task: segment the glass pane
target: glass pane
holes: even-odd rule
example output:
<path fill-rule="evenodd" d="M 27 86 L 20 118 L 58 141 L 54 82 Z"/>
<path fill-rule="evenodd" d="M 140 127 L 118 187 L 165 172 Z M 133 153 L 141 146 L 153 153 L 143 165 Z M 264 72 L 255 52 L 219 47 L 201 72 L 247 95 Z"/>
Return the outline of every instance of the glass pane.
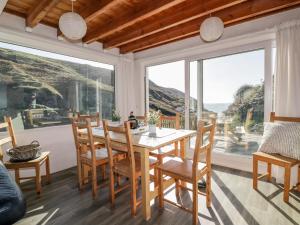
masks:
<path fill-rule="evenodd" d="M 250 155 L 257 150 L 260 143 L 261 137 L 263 131 L 264 113 L 264 50 L 253 51 L 203 60 L 203 96 L 204 108 L 202 112 L 202 117 L 207 120 L 209 116 L 213 116 L 217 118 L 217 124 L 215 138 L 215 146 L 214 151 L 244 155 Z"/>
<path fill-rule="evenodd" d="M 181 114 L 180 115 L 181 121 L 181 127 L 184 128 L 185 92 L 184 90 L 185 86 L 184 65 L 184 61 L 179 61 L 175 62 L 147 67 L 147 71 L 149 82 L 149 110 L 160 110 L 163 115 L 169 116 L 173 116 L 177 113 Z"/>
<path fill-rule="evenodd" d="M 70 118 L 76 112 L 87 114 L 96 112 L 100 112 L 103 118 L 111 118 L 112 110 L 115 104 L 114 97 L 114 66 L 71 57 L 10 44 L 0 43 L 0 119 L 7 115 L 12 117 L 16 129 L 25 129 L 57 125 L 66 124 L 70 123 Z"/>

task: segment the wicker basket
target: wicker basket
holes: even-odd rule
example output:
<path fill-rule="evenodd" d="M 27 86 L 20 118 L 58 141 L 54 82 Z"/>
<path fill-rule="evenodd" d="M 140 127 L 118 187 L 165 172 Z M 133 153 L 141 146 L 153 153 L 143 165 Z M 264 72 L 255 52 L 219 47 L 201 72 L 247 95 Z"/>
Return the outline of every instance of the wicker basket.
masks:
<path fill-rule="evenodd" d="M 13 148 L 7 150 L 7 153 L 10 158 L 11 161 L 28 161 L 36 158 L 40 156 L 41 147 L 38 141 L 32 141 L 31 144 L 27 145 L 20 146 Z"/>

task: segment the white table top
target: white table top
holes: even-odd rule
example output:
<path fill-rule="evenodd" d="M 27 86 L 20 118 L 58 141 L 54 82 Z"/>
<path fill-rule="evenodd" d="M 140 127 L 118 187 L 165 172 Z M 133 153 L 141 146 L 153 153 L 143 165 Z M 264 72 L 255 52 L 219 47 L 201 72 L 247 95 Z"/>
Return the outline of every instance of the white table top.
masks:
<path fill-rule="evenodd" d="M 147 133 L 133 134 L 132 137 L 133 145 L 136 146 L 151 149 L 157 149 L 164 146 L 186 137 L 192 136 L 196 134 L 196 131 L 192 130 L 178 130 L 166 128 L 162 128 L 162 129 L 157 128 L 158 137 L 152 137 L 146 134 Z M 118 142 L 124 143 L 126 142 L 125 137 L 124 135 L 111 132 L 110 135 L 112 140 Z M 96 137 L 105 139 L 104 138 L 104 132 L 102 129 L 98 128 L 93 128 L 93 135 Z"/>

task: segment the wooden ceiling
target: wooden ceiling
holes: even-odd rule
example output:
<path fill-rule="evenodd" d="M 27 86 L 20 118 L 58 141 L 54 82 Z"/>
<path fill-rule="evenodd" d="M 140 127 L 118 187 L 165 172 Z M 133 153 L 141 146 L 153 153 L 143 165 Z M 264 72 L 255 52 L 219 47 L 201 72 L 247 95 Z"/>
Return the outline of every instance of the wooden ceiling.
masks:
<path fill-rule="evenodd" d="M 199 35 L 199 27 L 202 21 L 211 15 L 220 17 L 224 22 L 225 26 L 229 26 L 233 25 L 300 6 L 300 0 L 77 0 L 74 4 L 74 11 L 80 14 L 86 21 L 88 28 L 86 36 L 83 38 L 83 42 L 88 43 L 96 41 L 103 43 L 103 47 L 107 49 L 116 47 L 119 48 L 121 53 L 136 52 L 151 48 L 172 42 Z M 25 18 L 27 26 L 32 28 L 41 23 L 57 28 L 59 19 L 62 14 L 71 10 L 71 0 L 9 0 L 5 8 L 5 11 Z"/>

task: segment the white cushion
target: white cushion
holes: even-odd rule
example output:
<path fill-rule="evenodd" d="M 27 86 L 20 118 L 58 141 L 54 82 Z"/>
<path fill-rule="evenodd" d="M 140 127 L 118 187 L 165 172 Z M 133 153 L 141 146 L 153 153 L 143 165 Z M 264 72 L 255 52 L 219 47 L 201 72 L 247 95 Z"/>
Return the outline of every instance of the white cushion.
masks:
<path fill-rule="evenodd" d="M 262 139 L 261 144 L 258 150 L 259 151 L 267 153 L 276 153 L 288 157 L 300 160 L 300 123 L 276 123 L 266 122 L 264 125 L 264 133 Z"/>

